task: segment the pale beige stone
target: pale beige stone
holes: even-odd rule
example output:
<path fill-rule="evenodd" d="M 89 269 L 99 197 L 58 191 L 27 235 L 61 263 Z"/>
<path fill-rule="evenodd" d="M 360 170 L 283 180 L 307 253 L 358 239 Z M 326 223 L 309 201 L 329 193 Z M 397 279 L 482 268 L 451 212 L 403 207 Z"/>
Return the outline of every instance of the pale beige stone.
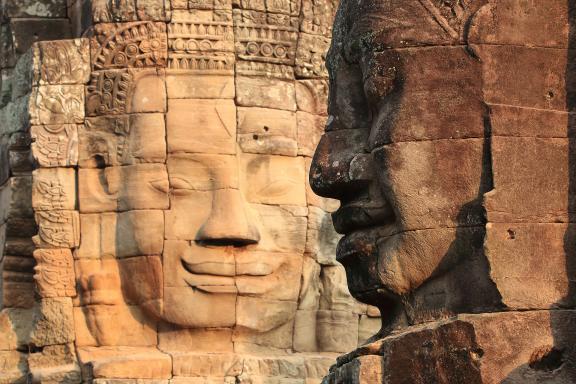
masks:
<path fill-rule="evenodd" d="M 149 347 L 82 347 L 78 349 L 78 356 L 85 374 L 95 378 L 113 378 L 144 379 L 167 379 L 171 377 L 172 365 L 170 356 L 159 351 L 155 348 Z"/>
<path fill-rule="evenodd" d="M 35 218 L 38 225 L 38 235 L 34 236 L 33 240 L 37 247 L 55 248 L 73 248 L 78 246 L 80 242 L 79 223 L 79 215 L 77 211 L 68 211 L 60 210 L 58 211 L 40 211 L 36 213 Z"/>
<path fill-rule="evenodd" d="M 254 108 L 238 107 L 238 141 L 243 152 L 248 153 L 275 154 L 275 155 L 296 156 L 297 152 L 296 133 L 296 115 L 292 112 L 266 108 Z"/>
<path fill-rule="evenodd" d="M 243 154 L 241 157 L 242 165 L 242 173 L 243 177 L 241 185 L 246 194 L 247 200 L 252 203 L 288 205 L 306 205 L 305 184 L 305 168 L 304 160 L 299 157 L 271 156 L 262 155 Z"/>
<path fill-rule="evenodd" d="M 255 107 L 274 108 L 283 110 L 296 111 L 296 100 L 294 82 L 260 77 L 236 76 L 236 101 L 239 106 Z"/>
<path fill-rule="evenodd" d="M 78 285 L 78 299 L 77 303 L 80 305 L 119 305 L 124 304 L 118 263 L 115 259 L 107 258 L 105 259 L 81 259 L 75 261 L 75 272 Z"/>
<path fill-rule="evenodd" d="M 237 376 L 242 372 L 243 362 L 244 359 L 240 356 L 230 353 L 201 354 L 191 353 L 177 353 L 173 355 L 174 363 L 174 376 L 197 377 L 205 378 L 226 377 L 224 376 L 233 377 Z"/>
<path fill-rule="evenodd" d="M 310 205 L 309 209 L 306 248 L 306 253 L 315 259 L 319 263 L 323 265 L 338 265 L 336 258 L 336 248 L 341 236 L 334 231 L 332 219 L 330 214 L 319 208 Z"/>
<path fill-rule="evenodd" d="M 78 364 L 73 343 L 62 345 L 46 346 L 39 352 L 31 353 L 28 359 L 31 376 L 32 383 L 53 383 L 80 384 L 82 381 L 80 366 Z"/>
<path fill-rule="evenodd" d="M 333 352 L 346 352 L 352 350 L 357 346 L 358 340 L 358 316 L 350 312 L 326 310 L 319 310 L 317 320 L 317 337 L 319 350 Z"/>
<path fill-rule="evenodd" d="M 33 171 L 32 202 L 32 207 L 37 211 L 68 210 L 74 210 L 76 205 L 76 174 L 74 169 L 70 168 L 41 168 Z"/>
<path fill-rule="evenodd" d="M 382 323 L 380 318 L 371 317 L 363 315 L 360 318 L 358 326 L 358 345 L 361 345 L 367 342 L 367 340 L 376 334 L 380 330 Z"/>
<path fill-rule="evenodd" d="M 298 110 L 318 115 L 326 115 L 328 90 L 328 82 L 324 79 L 309 79 L 305 80 L 297 80 L 295 84 L 295 91 Z"/>
<path fill-rule="evenodd" d="M 232 100 L 190 99 L 171 99 L 168 104 L 167 124 L 168 153 L 184 152 L 199 153 L 234 154 L 236 147 L 236 108 Z"/>
<path fill-rule="evenodd" d="M 33 88 L 30 100 L 30 124 L 35 125 L 64 124 L 79 124 L 83 122 L 84 116 L 84 87 L 80 85 L 46 85 Z"/>
<path fill-rule="evenodd" d="M 298 298 L 300 281 L 302 274 L 302 268 L 303 258 L 301 254 L 239 251 L 235 253 L 236 265 L 236 277 L 235 281 L 239 295 L 244 295 L 256 298 L 263 298 L 271 300 L 291 301 L 296 302 Z"/>
<path fill-rule="evenodd" d="M 26 356 L 25 354 L 17 351 L 0 351 L 0 384 L 26 383 L 26 378 L 28 370 L 28 366 Z"/>
<path fill-rule="evenodd" d="M 251 204 L 250 207 L 256 214 L 259 221 L 259 226 L 261 237 L 260 241 L 254 246 L 254 250 L 287 253 L 303 253 L 305 249 L 307 217 L 295 216 L 287 209 L 277 206 L 258 204 Z"/>
<path fill-rule="evenodd" d="M 349 292 L 348 289 L 345 269 L 340 265 L 335 265 L 333 266 L 323 266 L 321 272 L 321 279 L 322 285 L 320 301 L 320 309 L 351 312 L 352 308 L 354 305 L 354 301 Z"/>
<path fill-rule="evenodd" d="M 233 339 L 234 343 L 234 349 L 236 353 L 246 355 L 280 355 L 284 354 L 291 349 L 293 344 L 294 316 L 287 316 L 279 326 L 268 331 L 256 331 L 252 328 L 238 327 L 234 329 Z M 272 325 L 270 321 L 266 321 L 268 325 Z M 278 309 L 276 305 L 272 307 Z"/>
<path fill-rule="evenodd" d="M 34 325 L 30 339 L 31 344 L 38 346 L 44 346 L 69 343 L 75 340 L 72 298 L 45 298 L 40 301 L 39 306 L 35 311 L 33 321 Z"/>
<path fill-rule="evenodd" d="M 173 71 L 169 70 L 166 75 L 167 94 L 169 99 L 233 99 L 235 95 L 234 76 L 226 75 L 215 75 Z"/>
<path fill-rule="evenodd" d="M 309 257 L 304 257 L 303 261 L 302 280 L 299 297 L 298 306 L 298 310 L 313 310 L 318 308 L 320 298 L 321 282 L 320 278 L 321 266 L 313 259 Z"/>
<path fill-rule="evenodd" d="M 158 338 L 158 346 L 160 350 L 170 353 L 177 352 L 190 352 L 192 348 L 195 353 L 229 353 L 233 352 L 232 334 L 232 328 L 201 329 L 189 328 L 180 328 L 176 326 L 168 325 L 164 325 L 159 329 Z M 185 361 L 183 359 L 178 361 Z M 184 372 L 188 374 L 191 372 Z"/>
<path fill-rule="evenodd" d="M 299 111 L 296 113 L 297 117 L 297 131 L 298 151 L 298 155 L 301 155 L 309 157 L 313 156 L 317 145 L 324 131 L 326 121 L 326 117 L 311 114 L 306 112 L 301 112 Z"/>
<path fill-rule="evenodd" d="M 236 293 L 231 293 L 227 290 L 222 293 L 214 293 L 204 290 L 194 290 L 189 287 L 165 287 L 162 318 L 172 323 L 196 328 L 215 327 L 228 327 L 233 326 L 236 322 Z M 197 308 L 202 308 L 201 312 Z"/>
<path fill-rule="evenodd" d="M 166 112 L 167 108 L 166 85 L 162 70 L 144 69 L 146 70 L 134 70 L 130 72 L 133 74 L 133 89 L 129 103 L 127 113 L 143 113 Z"/>
<path fill-rule="evenodd" d="M 317 329 L 317 310 L 299 310 L 296 312 L 294 324 L 293 349 L 297 352 L 316 352 L 318 348 L 316 337 Z"/>
<path fill-rule="evenodd" d="M 79 204 L 80 212 L 86 213 L 154 209 L 165 209 L 169 207 L 168 196 L 168 175 L 164 164 L 139 164 L 130 166 L 112 167 L 101 169 L 80 169 L 78 174 L 79 190 Z"/>
<path fill-rule="evenodd" d="M 237 326 L 260 332 L 267 332 L 279 327 L 291 321 L 295 316 L 297 305 L 295 301 L 286 301 L 272 300 L 258 297 L 238 296 L 236 307 L 237 316 L 236 323 Z M 256 318 L 253 313 L 260 313 Z"/>
<path fill-rule="evenodd" d="M 115 116 L 104 116 L 87 118 L 86 123 L 79 126 L 79 166 L 90 168 L 107 166 L 130 165 L 140 163 L 163 163 L 166 159 L 165 120 L 162 114 L 148 113 L 150 114 L 138 114 Z"/>
<path fill-rule="evenodd" d="M 239 188 L 238 161 L 234 155 L 191 154 L 183 154 L 174 154 L 169 156 L 167 164 L 171 189 L 179 191 L 177 194 L 184 194 L 186 190 L 199 191 L 211 191 L 219 189 L 232 188 Z"/>
<path fill-rule="evenodd" d="M 73 257 L 70 249 L 37 249 L 33 254 L 37 264 L 34 268 L 35 273 L 34 278 L 39 295 L 44 298 L 55 297 L 71 297 L 76 296 L 76 282 L 75 278 Z"/>
<path fill-rule="evenodd" d="M 30 129 L 32 141 L 31 147 L 34 158 L 40 167 L 63 167 L 74 166 L 78 164 L 78 125 L 74 124 L 64 124 L 58 125 L 32 126 Z"/>
<path fill-rule="evenodd" d="M 156 323 L 140 310 L 137 306 L 95 304 L 82 307 L 74 307 L 74 316 L 76 340 L 75 345 L 79 347 L 90 346 L 155 346 L 157 343 Z"/>
<path fill-rule="evenodd" d="M 82 241 L 75 253 L 75 258 L 125 257 L 149 255 L 161 255 L 163 247 L 164 227 L 164 213 L 159 210 L 136 210 L 118 213 L 86 214 L 80 215 L 82 235 Z"/>

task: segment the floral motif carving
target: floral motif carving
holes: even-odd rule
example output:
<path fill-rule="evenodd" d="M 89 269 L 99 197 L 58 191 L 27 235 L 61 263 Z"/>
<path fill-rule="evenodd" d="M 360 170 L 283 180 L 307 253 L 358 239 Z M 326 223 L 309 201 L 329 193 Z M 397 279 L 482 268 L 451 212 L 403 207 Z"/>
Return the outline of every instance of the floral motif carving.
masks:
<path fill-rule="evenodd" d="M 133 76 L 127 71 L 100 71 L 92 73 L 90 83 L 87 87 L 87 95 L 86 110 L 88 115 L 92 116 L 110 114 L 122 114 L 126 113 L 127 102 L 132 86 Z"/>
<path fill-rule="evenodd" d="M 267 62 L 272 63 L 289 65 L 293 65 L 295 56 L 296 46 L 298 35 L 297 31 L 293 28 L 268 25 L 244 25 L 235 28 L 236 42 L 236 52 L 239 58 L 246 60 Z"/>
<path fill-rule="evenodd" d="M 95 70 L 125 68 L 165 67 L 167 56 L 167 47 L 166 24 L 155 22 L 135 22 L 122 24 L 100 24 L 95 27 L 95 36 L 91 41 L 93 66 Z"/>
<path fill-rule="evenodd" d="M 44 125 L 74 123 L 82 123 L 84 118 L 84 95 L 83 86 L 77 85 L 48 85 L 34 88 L 32 92 L 30 110 L 31 117 L 30 122 L 33 125 Z"/>
<path fill-rule="evenodd" d="M 296 56 L 296 67 L 295 71 L 297 76 L 305 78 L 316 77 L 327 77 L 328 74 L 324 64 L 326 55 L 329 47 L 330 42 L 329 39 L 318 36 L 304 34 L 302 33 L 299 40 Z"/>
<path fill-rule="evenodd" d="M 72 255 L 70 249 L 40 249 L 34 251 L 33 255 L 37 264 L 34 269 L 35 273 L 34 277 L 39 295 L 44 298 L 57 297 L 72 297 L 76 295 L 75 282 L 75 276 Z"/>
<path fill-rule="evenodd" d="M 77 211 L 38 211 L 35 215 L 36 221 L 38 225 L 38 235 L 33 238 L 34 242 L 37 247 L 48 248 L 76 248 L 79 244 L 79 217 Z"/>
<path fill-rule="evenodd" d="M 89 68 L 89 48 L 87 39 L 77 39 L 75 40 L 47 41 L 38 43 L 35 53 L 36 58 L 40 62 L 39 69 L 39 78 L 38 80 L 40 84 L 83 84 L 88 80 Z"/>
<path fill-rule="evenodd" d="M 33 155 L 37 163 L 42 167 L 63 167 L 76 165 L 78 160 L 78 141 L 77 126 L 74 124 L 64 124 L 60 125 L 36 126 L 31 127 L 31 134 L 33 141 L 31 146 Z"/>

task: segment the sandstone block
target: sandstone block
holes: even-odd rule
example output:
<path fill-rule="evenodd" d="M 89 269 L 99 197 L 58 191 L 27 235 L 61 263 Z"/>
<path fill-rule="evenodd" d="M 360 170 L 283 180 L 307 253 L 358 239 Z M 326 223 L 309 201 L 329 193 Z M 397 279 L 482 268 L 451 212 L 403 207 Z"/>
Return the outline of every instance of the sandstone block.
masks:
<path fill-rule="evenodd" d="M 232 334 L 232 328 L 208 329 L 181 328 L 176 326 L 169 325 L 165 325 L 159 329 L 158 338 L 158 347 L 163 351 L 173 354 L 175 352 L 190 353 L 190 345 L 194 345 L 194 353 L 208 352 L 213 354 L 218 353 L 229 353 L 233 352 Z M 175 358 L 175 361 L 180 361 L 184 364 L 185 359 L 183 355 L 181 358 Z M 190 374 L 189 370 L 188 372 L 182 372 L 183 373 Z M 193 356 L 189 359 L 193 360 Z"/>
<path fill-rule="evenodd" d="M 299 310 L 296 312 L 294 324 L 294 332 L 293 349 L 298 352 L 314 352 L 318 351 L 318 347 L 316 338 L 317 334 L 317 310 Z"/>
<path fill-rule="evenodd" d="M 354 301 L 350 295 L 348 288 L 346 277 L 346 272 L 341 265 L 336 265 L 332 266 L 322 266 L 320 277 L 322 285 L 320 300 L 320 308 L 322 309 L 347 312 L 350 312 L 354 304 Z"/>
<path fill-rule="evenodd" d="M 30 129 L 33 141 L 31 145 L 33 157 L 40 167 L 66 167 L 78 165 L 78 126 L 74 124 L 63 124 L 61 125 L 37 126 L 32 126 Z"/>
<path fill-rule="evenodd" d="M 360 318 L 358 326 L 358 345 L 362 345 L 367 342 L 368 339 L 377 334 L 377 332 L 381 330 L 382 322 L 380 318 L 379 318 L 362 315 Z"/>
<path fill-rule="evenodd" d="M 39 295 L 44 298 L 59 297 L 71 297 L 76 296 L 76 284 L 72 252 L 68 249 L 39 249 L 34 251 L 34 256 L 37 265 L 34 269 L 35 273 L 34 277 Z"/>
<path fill-rule="evenodd" d="M 117 213 L 89 214 L 80 215 L 82 234 L 82 241 L 75 253 L 75 258 L 125 257 L 147 255 L 161 255 L 163 246 L 164 218 L 163 212 L 159 210 L 137 210 Z"/>
<path fill-rule="evenodd" d="M 143 313 L 141 309 L 136 306 L 116 305 L 89 305 L 87 306 L 74 308 L 74 314 L 76 341 L 76 346 L 80 347 L 93 346 L 156 346 L 157 342 L 157 335 L 155 322 Z"/>
<path fill-rule="evenodd" d="M 236 76 L 236 103 L 240 106 L 253 107 L 274 108 L 283 110 L 296 111 L 296 100 L 294 83 L 288 81 L 255 77 Z"/>
<path fill-rule="evenodd" d="M 308 79 L 304 80 L 297 80 L 295 83 L 295 92 L 298 111 L 308 112 L 309 113 L 319 115 L 326 115 L 326 109 L 328 93 L 328 87 L 327 80 L 323 79 Z"/>
<path fill-rule="evenodd" d="M 572 231 L 572 224 L 551 223 L 545 224 L 519 223 L 488 223 L 486 227 L 487 231 L 484 245 L 490 268 L 492 279 L 495 283 L 502 298 L 502 302 L 508 307 L 516 309 L 549 308 L 558 306 L 571 305 L 570 288 L 573 271 L 567 269 L 569 251 L 574 245 L 571 240 L 565 240 L 565 236 Z M 531 284 L 523 284 L 528 278 Z"/>
<path fill-rule="evenodd" d="M 247 200 L 252 203 L 269 204 L 299 205 L 306 206 L 305 185 L 305 165 L 303 159 L 296 157 L 272 156 L 243 154 L 241 158 L 244 179 L 242 185 L 245 188 Z"/>
<path fill-rule="evenodd" d="M 14 18 L 10 20 L 10 26 L 12 33 L 14 50 L 18 56 L 28 50 L 36 41 L 40 40 L 51 41 L 71 38 L 71 30 L 69 20 L 64 18 L 47 19 L 37 18 Z"/>
<path fill-rule="evenodd" d="M 43 248 L 74 248 L 78 246 L 80 242 L 79 219 L 79 215 L 77 211 L 40 211 L 35 213 L 35 219 L 38 224 L 38 234 L 33 239 L 36 246 Z"/>
<path fill-rule="evenodd" d="M 248 108 L 240 107 L 238 110 L 238 129 L 240 145 L 244 153 L 253 153 L 272 154 L 290 156 L 296 156 L 296 118 L 294 113 L 275 109 L 261 108 Z"/>
<path fill-rule="evenodd" d="M 325 117 L 310 114 L 306 112 L 301 112 L 297 112 L 298 140 L 298 154 L 301 155 L 311 157 L 314 155 L 315 149 L 324 131 L 326 121 Z"/>
<path fill-rule="evenodd" d="M 33 182 L 32 191 L 32 206 L 35 211 L 75 210 L 76 200 L 76 174 L 73 168 L 41 168 L 34 171 L 32 177 Z"/>
<path fill-rule="evenodd" d="M 39 346 L 45 346 L 70 343 L 75 341 L 73 309 L 71 298 L 45 298 L 40 301 L 38 309 L 34 312 L 34 327 L 29 341 L 34 345 Z"/>
<path fill-rule="evenodd" d="M 81 259 L 75 261 L 75 273 L 78 284 L 78 297 L 75 303 L 77 305 L 105 305 L 114 306 L 123 304 L 125 300 L 122 294 L 119 266 L 115 259 L 108 258 L 106 259 Z"/>
<path fill-rule="evenodd" d="M 236 306 L 237 317 L 236 322 L 237 326 L 246 328 L 260 332 L 265 332 L 270 331 L 288 322 L 294 318 L 296 311 L 297 304 L 295 302 L 271 300 L 257 297 L 239 296 Z M 251 316 L 255 311 L 261 314 L 257 317 Z"/>
<path fill-rule="evenodd" d="M 328 74 L 325 65 L 325 59 L 330 43 L 330 39 L 325 37 L 304 33 L 300 33 L 298 41 L 298 45 L 296 53 L 295 68 L 295 74 L 300 78 L 325 78 Z"/>
<path fill-rule="evenodd" d="M 560 138 L 494 137 L 492 145 L 493 170 L 494 178 L 494 189 L 485 195 L 484 201 L 490 222 L 566 222 L 574 196 L 570 196 L 568 185 L 570 176 L 568 168 L 569 146 L 568 139 Z"/>
<path fill-rule="evenodd" d="M 336 265 L 336 248 L 341 236 L 334 231 L 332 219 L 330 214 L 317 207 L 311 206 L 309 208 L 306 248 L 305 252 L 319 263 L 323 265 Z"/>
<path fill-rule="evenodd" d="M 101 169 L 80 169 L 78 174 L 79 186 L 79 204 L 80 212 L 87 213 L 155 209 L 165 209 L 169 207 L 168 194 L 168 177 L 165 164 L 139 164 L 134 165 Z"/>
<path fill-rule="evenodd" d="M 128 68 L 165 67 L 167 59 L 167 45 L 166 24 L 161 22 L 137 22 L 131 23 L 127 22 L 120 24 L 111 23 L 101 24 L 96 24 L 94 28 L 94 36 L 90 39 L 92 65 L 94 70 L 102 70 Z M 141 0 L 141 5 L 145 5 L 146 1 Z M 146 8 L 141 8 L 143 12 Z"/>
<path fill-rule="evenodd" d="M 21 383 L 25 383 L 27 378 L 28 367 L 26 355 L 17 351 L 0 351 L 0 383 L 4 384 Z"/>
<path fill-rule="evenodd" d="M 171 377 L 171 360 L 169 355 L 162 353 L 155 348 L 149 347 L 83 347 L 78 349 L 78 356 L 81 363 L 84 374 L 94 378 L 125 379 L 167 379 Z"/>
<path fill-rule="evenodd" d="M 35 125 L 66 124 L 70 124 L 74 123 L 79 124 L 83 122 L 84 118 L 84 87 L 80 85 L 46 85 L 33 88 L 30 98 L 30 124 Z"/>
<path fill-rule="evenodd" d="M 80 367 L 77 362 L 73 344 L 48 346 L 40 352 L 30 354 L 29 363 L 32 382 L 53 383 L 78 384 L 82 382 Z"/>
<path fill-rule="evenodd" d="M 164 138 L 166 134 L 164 116 L 160 114 L 134 114 L 126 116 L 107 116 L 88 118 L 85 125 L 79 127 L 79 166 L 90 168 L 108 166 L 131 165 L 139 163 L 163 163 L 166 159 L 166 143 Z"/>
<path fill-rule="evenodd" d="M 164 305 L 163 318 L 172 323 L 196 328 L 211 327 L 232 327 L 236 322 L 236 294 L 225 291 L 222 293 L 214 293 L 204 290 L 194 290 L 189 287 L 164 287 Z M 202 307 L 202 311 L 197 310 Z"/>
<path fill-rule="evenodd" d="M 174 99 L 169 101 L 167 120 L 168 152 L 173 153 L 180 152 L 230 154 L 235 154 L 236 120 L 236 108 L 232 100 L 186 99 Z"/>
<path fill-rule="evenodd" d="M 260 223 L 259 227 L 261 231 L 261 238 L 254 250 L 287 253 L 303 253 L 305 245 L 307 220 L 306 217 L 294 216 L 287 210 L 281 207 L 261 204 L 251 204 L 251 208 L 256 212 L 258 219 Z"/>
<path fill-rule="evenodd" d="M 132 113 L 162 113 L 166 111 L 166 91 L 164 71 L 149 68 L 143 69 L 106 70 L 92 72 L 90 81 L 86 88 L 86 116 L 114 115 Z"/>
<path fill-rule="evenodd" d="M 174 355 L 174 376 L 184 376 L 188 378 L 202 378 L 206 380 L 214 379 L 219 377 L 222 378 L 226 376 L 231 377 L 237 376 L 242 372 L 243 358 L 235 354 L 221 353 L 216 354 L 202 355 L 191 353 L 179 353 Z M 222 384 L 226 381 L 220 381 Z"/>
<path fill-rule="evenodd" d="M 298 310 L 313 310 L 318 308 L 320 296 L 321 284 L 320 279 L 321 267 L 316 261 L 309 257 L 303 257 L 302 281 L 298 303 Z"/>
<path fill-rule="evenodd" d="M 216 75 L 192 73 L 186 71 L 168 70 L 166 76 L 167 95 L 169 99 L 233 99 L 235 96 L 234 76 L 226 75 Z"/>
<path fill-rule="evenodd" d="M 476 49 L 483 62 L 484 95 L 487 102 L 497 104 L 505 104 L 523 107 L 557 110 L 566 110 L 567 106 L 566 93 L 566 82 L 565 73 L 572 73 L 572 63 L 568 63 L 565 49 L 559 49 L 532 47 L 512 46 L 503 47 L 494 45 L 482 45 Z M 517 83 L 528 77 L 531 79 L 530 83 Z"/>
<path fill-rule="evenodd" d="M 323 351 L 338 352 L 345 352 L 354 349 L 358 342 L 358 323 L 359 319 L 357 315 L 349 312 L 328 310 L 319 310 L 317 320 L 317 339 L 319 350 Z"/>

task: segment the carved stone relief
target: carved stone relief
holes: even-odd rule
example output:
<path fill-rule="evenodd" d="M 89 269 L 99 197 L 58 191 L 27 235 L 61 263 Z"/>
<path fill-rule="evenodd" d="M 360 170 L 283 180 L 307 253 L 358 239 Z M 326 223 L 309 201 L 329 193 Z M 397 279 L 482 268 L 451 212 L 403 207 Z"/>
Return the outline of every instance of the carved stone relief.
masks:
<path fill-rule="evenodd" d="M 30 57 L 21 60 L 14 101 L 1 114 L 10 118 L 10 130 L 6 132 L 13 184 L 22 176 L 28 179 L 27 207 L 15 207 L 22 217 L 5 216 L 6 250 L 2 259 L 4 306 L 30 311 L 32 329 L 20 344 L 38 346 L 40 351 L 22 355 L 29 365 L 19 370 L 40 382 L 65 378 L 67 383 L 90 382 L 99 384 L 129 382 L 155 383 L 319 381 L 337 353 L 352 348 L 376 331 L 378 314 L 352 300 L 343 283 L 345 276 L 332 255 L 338 237 L 329 225 L 334 202 L 313 196 L 305 181 L 313 149 L 325 120 L 326 74 L 322 68 L 329 35 L 310 28 L 304 31 L 301 0 L 242 0 L 133 1 L 77 0 L 69 9 L 74 28 L 89 28 L 89 38 L 36 44 Z M 16 189 L 0 193 L 1 207 L 14 205 Z M 14 223 L 27 230 L 17 234 Z M 11 365 L 18 359 L 6 353 Z"/>

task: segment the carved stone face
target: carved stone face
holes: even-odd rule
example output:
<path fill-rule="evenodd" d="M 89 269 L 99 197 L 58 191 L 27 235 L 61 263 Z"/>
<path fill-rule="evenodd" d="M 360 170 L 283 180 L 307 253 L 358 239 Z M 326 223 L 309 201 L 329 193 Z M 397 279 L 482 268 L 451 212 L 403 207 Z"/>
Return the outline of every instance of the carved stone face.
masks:
<path fill-rule="evenodd" d="M 340 199 L 341 207 L 333 216 L 336 229 L 345 236 L 339 243 L 337 257 L 346 268 L 351 292 L 357 297 L 391 312 L 404 297 L 404 302 L 414 300 L 411 307 L 426 306 L 413 297 L 423 290 L 435 308 L 449 306 L 450 278 L 436 283 L 435 278 L 444 274 L 465 258 L 475 260 L 482 247 L 484 220 L 480 196 L 490 188 L 488 177 L 484 177 L 488 162 L 485 151 L 484 126 L 485 111 L 482 101 L 481 64 L 467 48 L 459 43 L 463 41 L 464 23 L 480 2 L 457 2 L 437 8 L 432 2 L 361 1 L 344 3 L 337 17 L 333 43 L 327 60 L 330 77 L 329 117 L 325 132 L 317 149 L 310 174 L 311 185 L 319 195 Z M 402 28 L 397 28 L 394 20 L 401 20 Z"/>

